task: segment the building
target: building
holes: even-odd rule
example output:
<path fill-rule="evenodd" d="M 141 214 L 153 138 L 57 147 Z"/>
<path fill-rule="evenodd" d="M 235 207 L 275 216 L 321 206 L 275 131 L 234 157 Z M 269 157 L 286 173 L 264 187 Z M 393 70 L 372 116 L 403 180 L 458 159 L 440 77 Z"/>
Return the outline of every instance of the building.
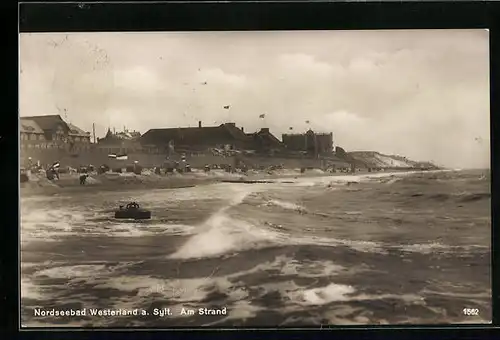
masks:
<path fill-rule="evenodd" d="M 126 129 L 120 132 L 112 132 L 110 128 L 109 128 L 104 138 L 98 138 L 96 147 L 103 152 L 119 154 L 125 154 L 138 152 L 143 151 L 139 140 L 141 136 L 140 132 L 134 131 L 130 131 Z"/>
<path fill-rule="evenodd" d="M 210 148 L 231 149 L 250 149 L 255 146 L 253 134 L 250 136 L 245 133 L 242 128 L 236 127 L 235 123 L 226 123 L 216 126 L 203 127 L 200 121 L 198 127 L 169 128 L 155 129 L 150 129 L 140 137 L 140 141 L 144 149 L 153 153 L 169 153 L 173 148 L 177 151 L 204 151 Z"/>
<path fill-rule="evenodd" d="M 27 145 L 30 142 L 37 142 L 31 144 L 35 144 L 39 145 L 45 142 L 45 137 L 44 132 L 38 125 L 35 121 L 27 119 L 22 119 L 20 122 L 20 136 L 21 144 Z"/>
<path fill-rule="evenodd" d="M 58 115 L 48 115 L 44 116 L 20 117 L 20 132 L 21 148 L 38 148 L 43 149 L 52 148 L 67 149 L 71 150 L 76 149 L 88 149 L 90 146 L 90 133 L 86 132 L 72 124 L 67 123 Z"/>
<path fill-rule="evenodd" d="M 329 154 L 333 153 L 333 133 L 316 133 L 312 130 L 308 130 L 305 134 L 282 134 L 282 140 L 287 150 L 292 151 L 296 151 L 305 152 L 312 155 Z"/>
<path fill-rule="evenodd" d="M 70 123 L 67 123 L 69 130 L 67 138 L 67 142 L 71 145 L 70 146 L 71 151 L 86 151 L 90 149 L 91 141 L 90 132 L 84 131 L 78 127 Z"/>
<path fill-rule="evenodd" d="M 83 131 L 83 130 L 76 126 L 70 123 L 67 123 L 68 126 L 70 130 L 69 130 L 68 134 L 69 140 L 74 142 L 77 143 L 85 143 L 87 144 L 91 142 L 90 137 L 90 132 Z"/>
<path fill-rule="evenodd" d="M 270 132 L 269 128 L 263 128 L 259 131 L 254 133 L 250 133 L 246 134 L 250 139 L 249 143 L 251 149 L 262 152 L 267 152 L 280 151 L 284 149 L 283 143 Z"/>

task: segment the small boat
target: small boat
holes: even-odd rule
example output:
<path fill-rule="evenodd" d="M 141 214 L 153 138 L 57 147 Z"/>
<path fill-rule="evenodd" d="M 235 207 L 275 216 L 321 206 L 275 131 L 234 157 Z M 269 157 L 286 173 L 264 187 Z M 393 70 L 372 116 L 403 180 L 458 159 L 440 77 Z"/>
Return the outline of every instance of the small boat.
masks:
<path fill-rule="evenodd" d="M 143 209 L 140 208 L 139 204 L 135 202 L 131 202 L 124 207 L 122 206 L 117 210 L 115 212 L 115 218 L 120 219 L 134 219 L 138 220 L 143 219 L 150 219 L 151 217 L 151 212 L 147 210 Z"/>

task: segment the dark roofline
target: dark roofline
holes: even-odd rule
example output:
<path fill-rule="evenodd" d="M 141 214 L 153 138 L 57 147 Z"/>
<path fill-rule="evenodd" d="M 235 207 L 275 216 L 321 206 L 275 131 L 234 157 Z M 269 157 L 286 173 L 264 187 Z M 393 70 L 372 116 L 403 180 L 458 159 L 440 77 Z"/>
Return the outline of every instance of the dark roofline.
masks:
<path fill-rule="evenodd" d="M 79 127 L 71 123 L 66 123 L 70 129 L 69 133 L 70 135 L 81 136 L 90 136 L 90 132 L 86 131 L 85 131 Z M 73 132 L 74 131 L 76 132 Z"/>
<path fill-rule="evenodd" d="M 54 117 L 58 117 L 60 119 L 64 121 L 60 115 L 58 114 L 56 115 L 48 115 L 32 116 L 20 116 L 20 119 L 34 119 Z"/>
<path fill-rule="evenodd" d="M 25 120 L 31 120 L 36 122 L 39 127 L 43 130 L 46 138 L 50 140 L 51 138 L 51 133 L 53 129 L 57 125 L 62 125 L 65 130 L 69 133 L 71 132 L 71 129 L 67 122 L 63 120 L 60 115 L 44 115 L 42 116 L 32 116 L 20 117 L 20 121 Z"/>
<path fill-rule="evenodd" d="M 173 130 L 177 130 L 198 129 L 217 128 L 223 127 L 227 125 L 225 124 L 234 124 L 232 123 L 225 123 L 218 125 L 206 126 L 198 127 L 200 126 L 190 127 L 172 127 L 160 128 L 156 128 L 148 129 L 145 133 L 148 131 L 160 131 Z"/>

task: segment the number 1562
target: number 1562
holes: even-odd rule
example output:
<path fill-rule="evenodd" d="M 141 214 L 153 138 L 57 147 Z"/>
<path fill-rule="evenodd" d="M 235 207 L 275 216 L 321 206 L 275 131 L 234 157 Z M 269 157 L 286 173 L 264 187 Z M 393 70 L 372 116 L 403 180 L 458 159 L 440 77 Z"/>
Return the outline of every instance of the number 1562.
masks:
<path fill-rule="evenodd" d="M 463 314 L 467 316 L 478 316 L 479 314 L 479 309 L 469 308 L 464 308 L 463 310 Z"/>

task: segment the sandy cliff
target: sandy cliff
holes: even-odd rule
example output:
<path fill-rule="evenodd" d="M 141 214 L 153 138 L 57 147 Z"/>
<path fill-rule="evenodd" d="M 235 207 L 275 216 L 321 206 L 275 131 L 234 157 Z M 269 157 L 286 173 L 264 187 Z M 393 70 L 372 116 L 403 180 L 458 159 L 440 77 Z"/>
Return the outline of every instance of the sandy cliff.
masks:
<path fill-rule="evenodd" d="M 357 166 L 363 165 L 368 168 L 428 168 L 433 169 L 437 167 L 429 162 L 420 162 L 409 159 L 405 157 L 394 155 L 387 155 L 374 151 L 356 151 L 346 153 L 347 157 L 352 160 L 356 162 Z"/>

